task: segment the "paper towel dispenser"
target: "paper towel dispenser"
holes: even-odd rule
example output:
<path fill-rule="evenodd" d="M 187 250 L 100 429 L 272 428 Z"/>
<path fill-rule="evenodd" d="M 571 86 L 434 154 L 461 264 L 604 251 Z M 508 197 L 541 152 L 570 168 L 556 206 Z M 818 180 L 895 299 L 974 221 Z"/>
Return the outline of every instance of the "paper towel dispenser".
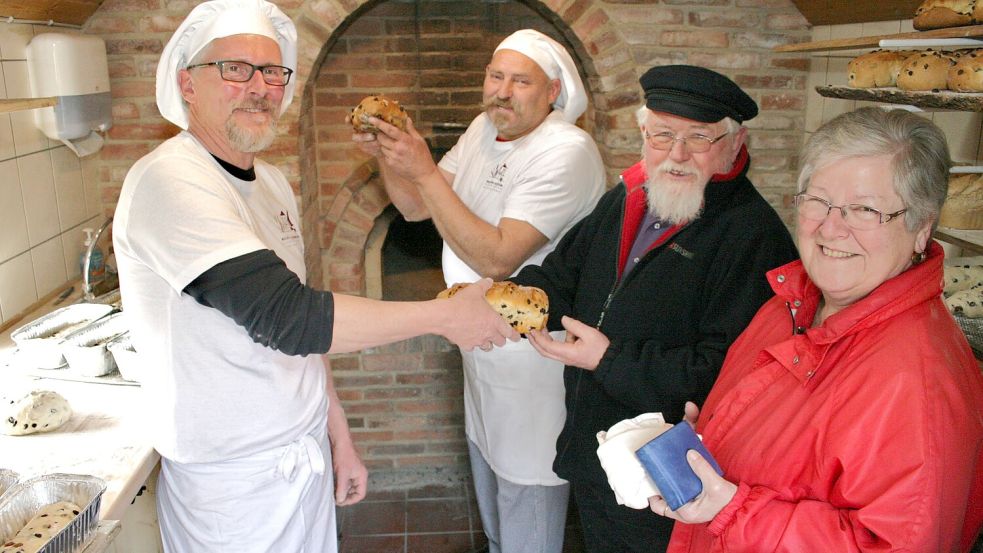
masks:
<path fill-rule="evenodd" d="M 94 131 L 106 132 L 112 125 L 112 110 L 107 58 L 104 40 L 98 37 L 79 34 L 53 33 L 42 33 L 34 37 L 27 46 L 28 69 L 32 92 L 35 97 L 57 97 L 57 105 L 35 110 L 35 120 L 39 129 L 51 139 L 60 140 L 72 147 L 68 142 L 91 137 Z"/>

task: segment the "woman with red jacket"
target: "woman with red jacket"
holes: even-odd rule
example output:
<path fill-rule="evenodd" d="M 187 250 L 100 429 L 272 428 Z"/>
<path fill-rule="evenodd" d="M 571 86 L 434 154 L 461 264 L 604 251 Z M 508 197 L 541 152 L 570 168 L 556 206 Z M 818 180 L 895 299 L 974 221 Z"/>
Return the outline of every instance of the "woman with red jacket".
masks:
<path fill-rule="evenodd" d="M 704 490 L 696 499 L 672 512 L 658 495 L 649 500 L 653 512 L 676 520 L 669 552 L 969 551 L 983 523 L 983 378 L 968 343 L 942 301 L 943 251 L 930 238 L 946 195 L 950 159 L 944 136 L 932 122 L 906 111 L 865 108 L 838 116 L 817 131 L 805 146 L 797 196 L 797 239 L 801 259 L 767 273 L 775 293 L 729 350 L 719 377 L 699 415 L 697 430 L 725 473 L 722 478 L 693 450 L 688 460 L 703 482 Z"/>

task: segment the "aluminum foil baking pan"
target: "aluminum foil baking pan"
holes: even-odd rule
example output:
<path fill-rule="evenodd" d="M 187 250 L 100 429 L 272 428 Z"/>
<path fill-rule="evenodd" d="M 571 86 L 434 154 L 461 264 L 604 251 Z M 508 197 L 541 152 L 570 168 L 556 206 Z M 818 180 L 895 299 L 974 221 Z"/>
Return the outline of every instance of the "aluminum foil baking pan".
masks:
<path fill-rule="evenodd" d="M 116 288 L 99 296 L 98 296 L 91 300 L 91 303 L 98 303 L 112 306 L 116 310 L 122 310 L 122 302 L 121 293 L 119 288 Z"/>
<path fill-rule="evenodd" d="M 122 378 L 129 381 L 140 382 L 144 371 L 144 367 L 140 360 L 139 356 L 132 344 L 131 334 L 127 332 L 116 337 L 107 344 L 107 348 L 112 355 L 120 374 Z"/>
<path fill-rule="evenodd" d="M 19 474 L 9 469 L 0 469 L 0 498 L 2 498 L 6 491 L 15 485 L 19 479 Z"/>
<path fill-rule="evenodd" d="M 17 362 L 34 368 L 53 369 L 64 367 L 66 361 L 59 347 L 65 336 L 109 314 L 113 309 L 110 305 L 86 303 L 81 303 L 60 308 L 18 328 L 11 333 L 11 338 L 17 346 Z"/>
<path fill-rule="evenodd" d="M 122 312 L 116 312 L 93 322 L 65 336 L 61 346 L 62 353 L 67 361 L 70 372 L 83 376 L 96 377 L 105 375 L 113 371 L 116 367 L 112 354 L 107 350 L 107 343 L 127 330 Z"/>
<path fill-rule="evenodd" d="M 0 501 L 0 543 L 5 543 L 30 521 L 44 506 L 61 501 L 69 501 L 81 507 L 80 514 L 66 527 L 57 534 L 41 549 L 39 553 L 75 553 L 82 550 L 94 536 L 98 521 L 101 498 L 106 488 L 106 482 L 96 477 L 85 475 L 59 474 L 49 474 L 28 479 L 13 486 Z"/>

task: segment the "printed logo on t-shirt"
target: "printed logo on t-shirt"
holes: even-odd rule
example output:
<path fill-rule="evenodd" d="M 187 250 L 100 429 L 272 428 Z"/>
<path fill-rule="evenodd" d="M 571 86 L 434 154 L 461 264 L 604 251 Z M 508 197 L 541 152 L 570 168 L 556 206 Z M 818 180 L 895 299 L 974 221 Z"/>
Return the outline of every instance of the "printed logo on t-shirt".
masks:
<path fill-rule="evenodd" d="M 280 210 L 279 214 L 275 218 L 281 232 L 281 240 L 285 241 L 298 238 L 299 234 L 295 225 L 291 219 L 289 213 L 285 210 Z"/>
<path fill-rule="evenodd" d="M 507 169 L 507 164 L 503 162 L 494 169 L 486 180 L 483 185 L 484 188 L 495 191 L 501 191 L 503 188 L 503 183 Z"/>

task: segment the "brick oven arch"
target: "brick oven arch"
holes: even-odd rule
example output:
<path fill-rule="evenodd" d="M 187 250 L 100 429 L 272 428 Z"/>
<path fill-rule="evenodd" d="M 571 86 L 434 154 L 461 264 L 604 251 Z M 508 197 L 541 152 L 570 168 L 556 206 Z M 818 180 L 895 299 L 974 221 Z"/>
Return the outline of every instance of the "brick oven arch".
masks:
<path fill-rule="evenodd" d="M 297 86 L 299 110 L 291 109 L 285 117 L 297 117 L 300 156 L 296 160 L 299 179 L 309 283 L 338 292 L 365 296 L 365 246 L 373 227 L 373 221 L 391 203 L 378 177 L 374 160 L 352 163 L 361 153 L 349 142 L 350 130 L 345 128 L 319 129 L 313 111 L 319 103 L 336 101 L 336 119 L 362 96 L 357 94 L 320 99 L 316 98 L 317 78 L 325 59 L 342 35 L 367 11 L 387 2 L 383 0 L 372 0 L 359 2 L 330 0 L 303 0 L 295 13 L 299 44 L 298 74 L 301 79 Z M 512 0 L 534 11 L 561 36 L 581 70 L 591 104 L 581 123 L 594 137 L 609 168 L 629 165 L 636 160 L 639 144 L 631 110 L 640 100 L 637 85 L 636 64 L 631 60 L 628 45 L 611 23 L 603 3 L 523 0 Z M 318 147 L 329 143 L 339 152 L 352 154 L 347 159 L 340 153 L 338 163 L 318 163 Z M 458 9 L 471 2 L 453 2 Z M 475 7 L 489 3 L 474 1 Z M 598 67 L 604 67 L 603 75 L 599 74 Z"/>

